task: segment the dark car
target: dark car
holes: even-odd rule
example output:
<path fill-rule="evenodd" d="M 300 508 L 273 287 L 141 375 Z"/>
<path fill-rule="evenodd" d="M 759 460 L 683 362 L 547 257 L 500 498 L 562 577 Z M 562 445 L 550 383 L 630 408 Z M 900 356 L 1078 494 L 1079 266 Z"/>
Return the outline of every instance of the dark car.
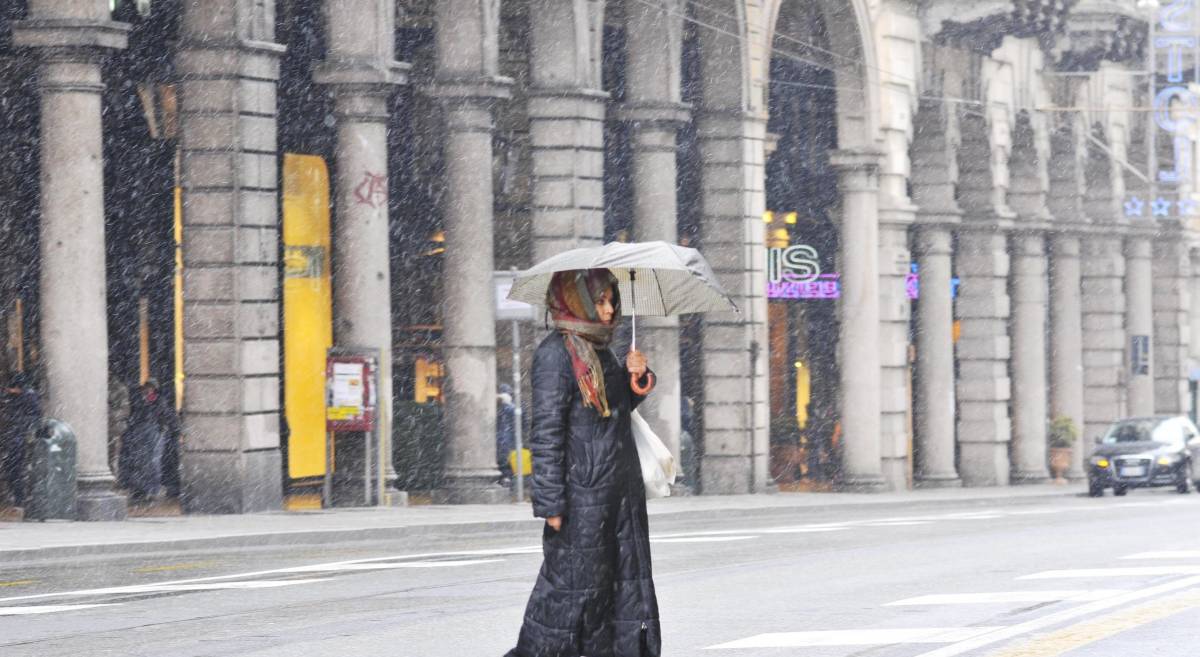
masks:
<path fill-rule="evenodd" d="M 1111 487 L 1116 496 L 1125 495 L 1129 488 L 1172 486 L 1180 493 L 1188 493 L 1193 483 L 1200 491 L 1200 482 L 1196 478 L 1194 465 L 1200 458 L 1200 431 L 1187 416 L 1154 416 L 1123 419 L 1112 424 L 1103 438 L 1098 439 L 1088 463 L 1087 472 L 1090 496 L 1102 496 L 1105 488 Z"/>

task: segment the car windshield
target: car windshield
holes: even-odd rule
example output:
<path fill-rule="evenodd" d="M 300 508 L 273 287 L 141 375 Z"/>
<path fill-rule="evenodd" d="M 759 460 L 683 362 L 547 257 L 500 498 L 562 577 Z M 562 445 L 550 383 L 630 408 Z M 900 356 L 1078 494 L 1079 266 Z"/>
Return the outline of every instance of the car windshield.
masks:
<path fill-rule="evenodd" d="M 1178 442 L 1178 430 L 1172 431 L 1175 427 L 1175 423 L 1168 418 L 1140 418 L 1117 422 L 1112 425 L 1103 439 L 1103 443 L 1108 444 L 1146 442 L 1151 441 L 1165 443 Z"/>

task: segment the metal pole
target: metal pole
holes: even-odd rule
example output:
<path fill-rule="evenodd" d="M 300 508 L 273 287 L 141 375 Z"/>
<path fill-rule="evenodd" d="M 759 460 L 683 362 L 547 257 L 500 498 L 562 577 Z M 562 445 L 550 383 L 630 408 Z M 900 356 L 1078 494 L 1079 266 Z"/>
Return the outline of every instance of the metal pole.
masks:
<path fill-rule="evenodd" d="M 520 323 L 517 319 L 512 324 L 512 371 L 514 415 L 514 443 L 516 452 L 515 465 L 515 471 L 517 486 L 516 490 L 518 502 L 524 502 L 524 481 L 522 456 L 523 452 L 523 438 L 522 433 L 523 419 L 521 395 Z"/>

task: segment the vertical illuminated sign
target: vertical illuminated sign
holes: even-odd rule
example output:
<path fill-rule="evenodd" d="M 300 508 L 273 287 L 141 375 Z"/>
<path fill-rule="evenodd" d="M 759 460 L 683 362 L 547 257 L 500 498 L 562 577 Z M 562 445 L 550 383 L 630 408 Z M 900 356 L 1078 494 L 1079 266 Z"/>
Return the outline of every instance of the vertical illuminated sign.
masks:
<path fill-rule="evenodd" d="M 1157 191 L 1149 201 L 1133 195 L 1125 201 L 1125 214 L 1131 218 L 1163 218 L 1195 215 L 1196 203 L 1188 198 L 1171 199 L 1179 190 L 1180 185 L 1193 179 L 1193 137 L 1196 133 L 1196 112 L 1200 107 L 1196 84 L 1200 49 L 1200 18 L 1197 14 L 1197 0 L 1160 0 L 1151 25 L 1150 54 L 1150 80 L 1153 102 L 1148 144 L 1150 151 L 1151 181 Z M 1158 155 L 1161 142 L 1172 155 L 1169 162 L 1160 162 Z"/>

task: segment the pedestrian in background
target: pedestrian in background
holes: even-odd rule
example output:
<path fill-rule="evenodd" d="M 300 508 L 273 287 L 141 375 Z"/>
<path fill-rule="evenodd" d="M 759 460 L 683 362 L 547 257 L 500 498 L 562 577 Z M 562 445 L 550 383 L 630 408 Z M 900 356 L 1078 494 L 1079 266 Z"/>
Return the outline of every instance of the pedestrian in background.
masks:
<path fill-rule="evenodd" d="M 151 378 L 141 385 L 138 394 L 133 395 L 128 427 L 122 439 L 122 455 L 120 468 L 123 485 L 128 489 L 133 500 L 138 502 L 163 496 L 163 455 L 166 441 L 178 434 L 178 422 L 174 410 L 160 394 L 157 380 Z"/>
<path fill-rule="evenodd" d="M 553 277 L 546 299 L 555 329 L 535 351 L 532 368 L 532 498 L 534 515 L 546 519 L 543 531 L 543 564 L 526 609 L 517 644 L 507 657 L 659 657 L 661 641 L 657 601 L 652 576 L 645 491 L 629 415 L 644 398 L 632 392 L 631 375 L 643 386 L 650 386 L 645 355 L 631 350 L 622 366 L 609 347 L 615 320 L 620 314 L 620 299 L 615 277 L 607 269 L 560 272 Z"/>
<path fill-rule="evenodd" d="M 41 409 L 40 398 L 30 377 L 23 373 L 15 373 L 10 378 L 0 398 L 0 431 L 4 440 L 0 444 L 3 460 L 3 477 L 11 499 L 14 506 L 24 506 L 24 476 L 26 441 L 30 432 L 34 430 L 41 417 Z"/>
<path fill-rule="evenodd" d="M 496 433 L 496 459 L 498 468 L 501 474 L 500 481 L 501 485 L 508 485 L 514 473 L 509 461 L 509 456 L 515 449 L 515 409 L 511 385 L 501 383 L 497 397 Z M 520 459 L 518 454 L 518 466 Z"/>

